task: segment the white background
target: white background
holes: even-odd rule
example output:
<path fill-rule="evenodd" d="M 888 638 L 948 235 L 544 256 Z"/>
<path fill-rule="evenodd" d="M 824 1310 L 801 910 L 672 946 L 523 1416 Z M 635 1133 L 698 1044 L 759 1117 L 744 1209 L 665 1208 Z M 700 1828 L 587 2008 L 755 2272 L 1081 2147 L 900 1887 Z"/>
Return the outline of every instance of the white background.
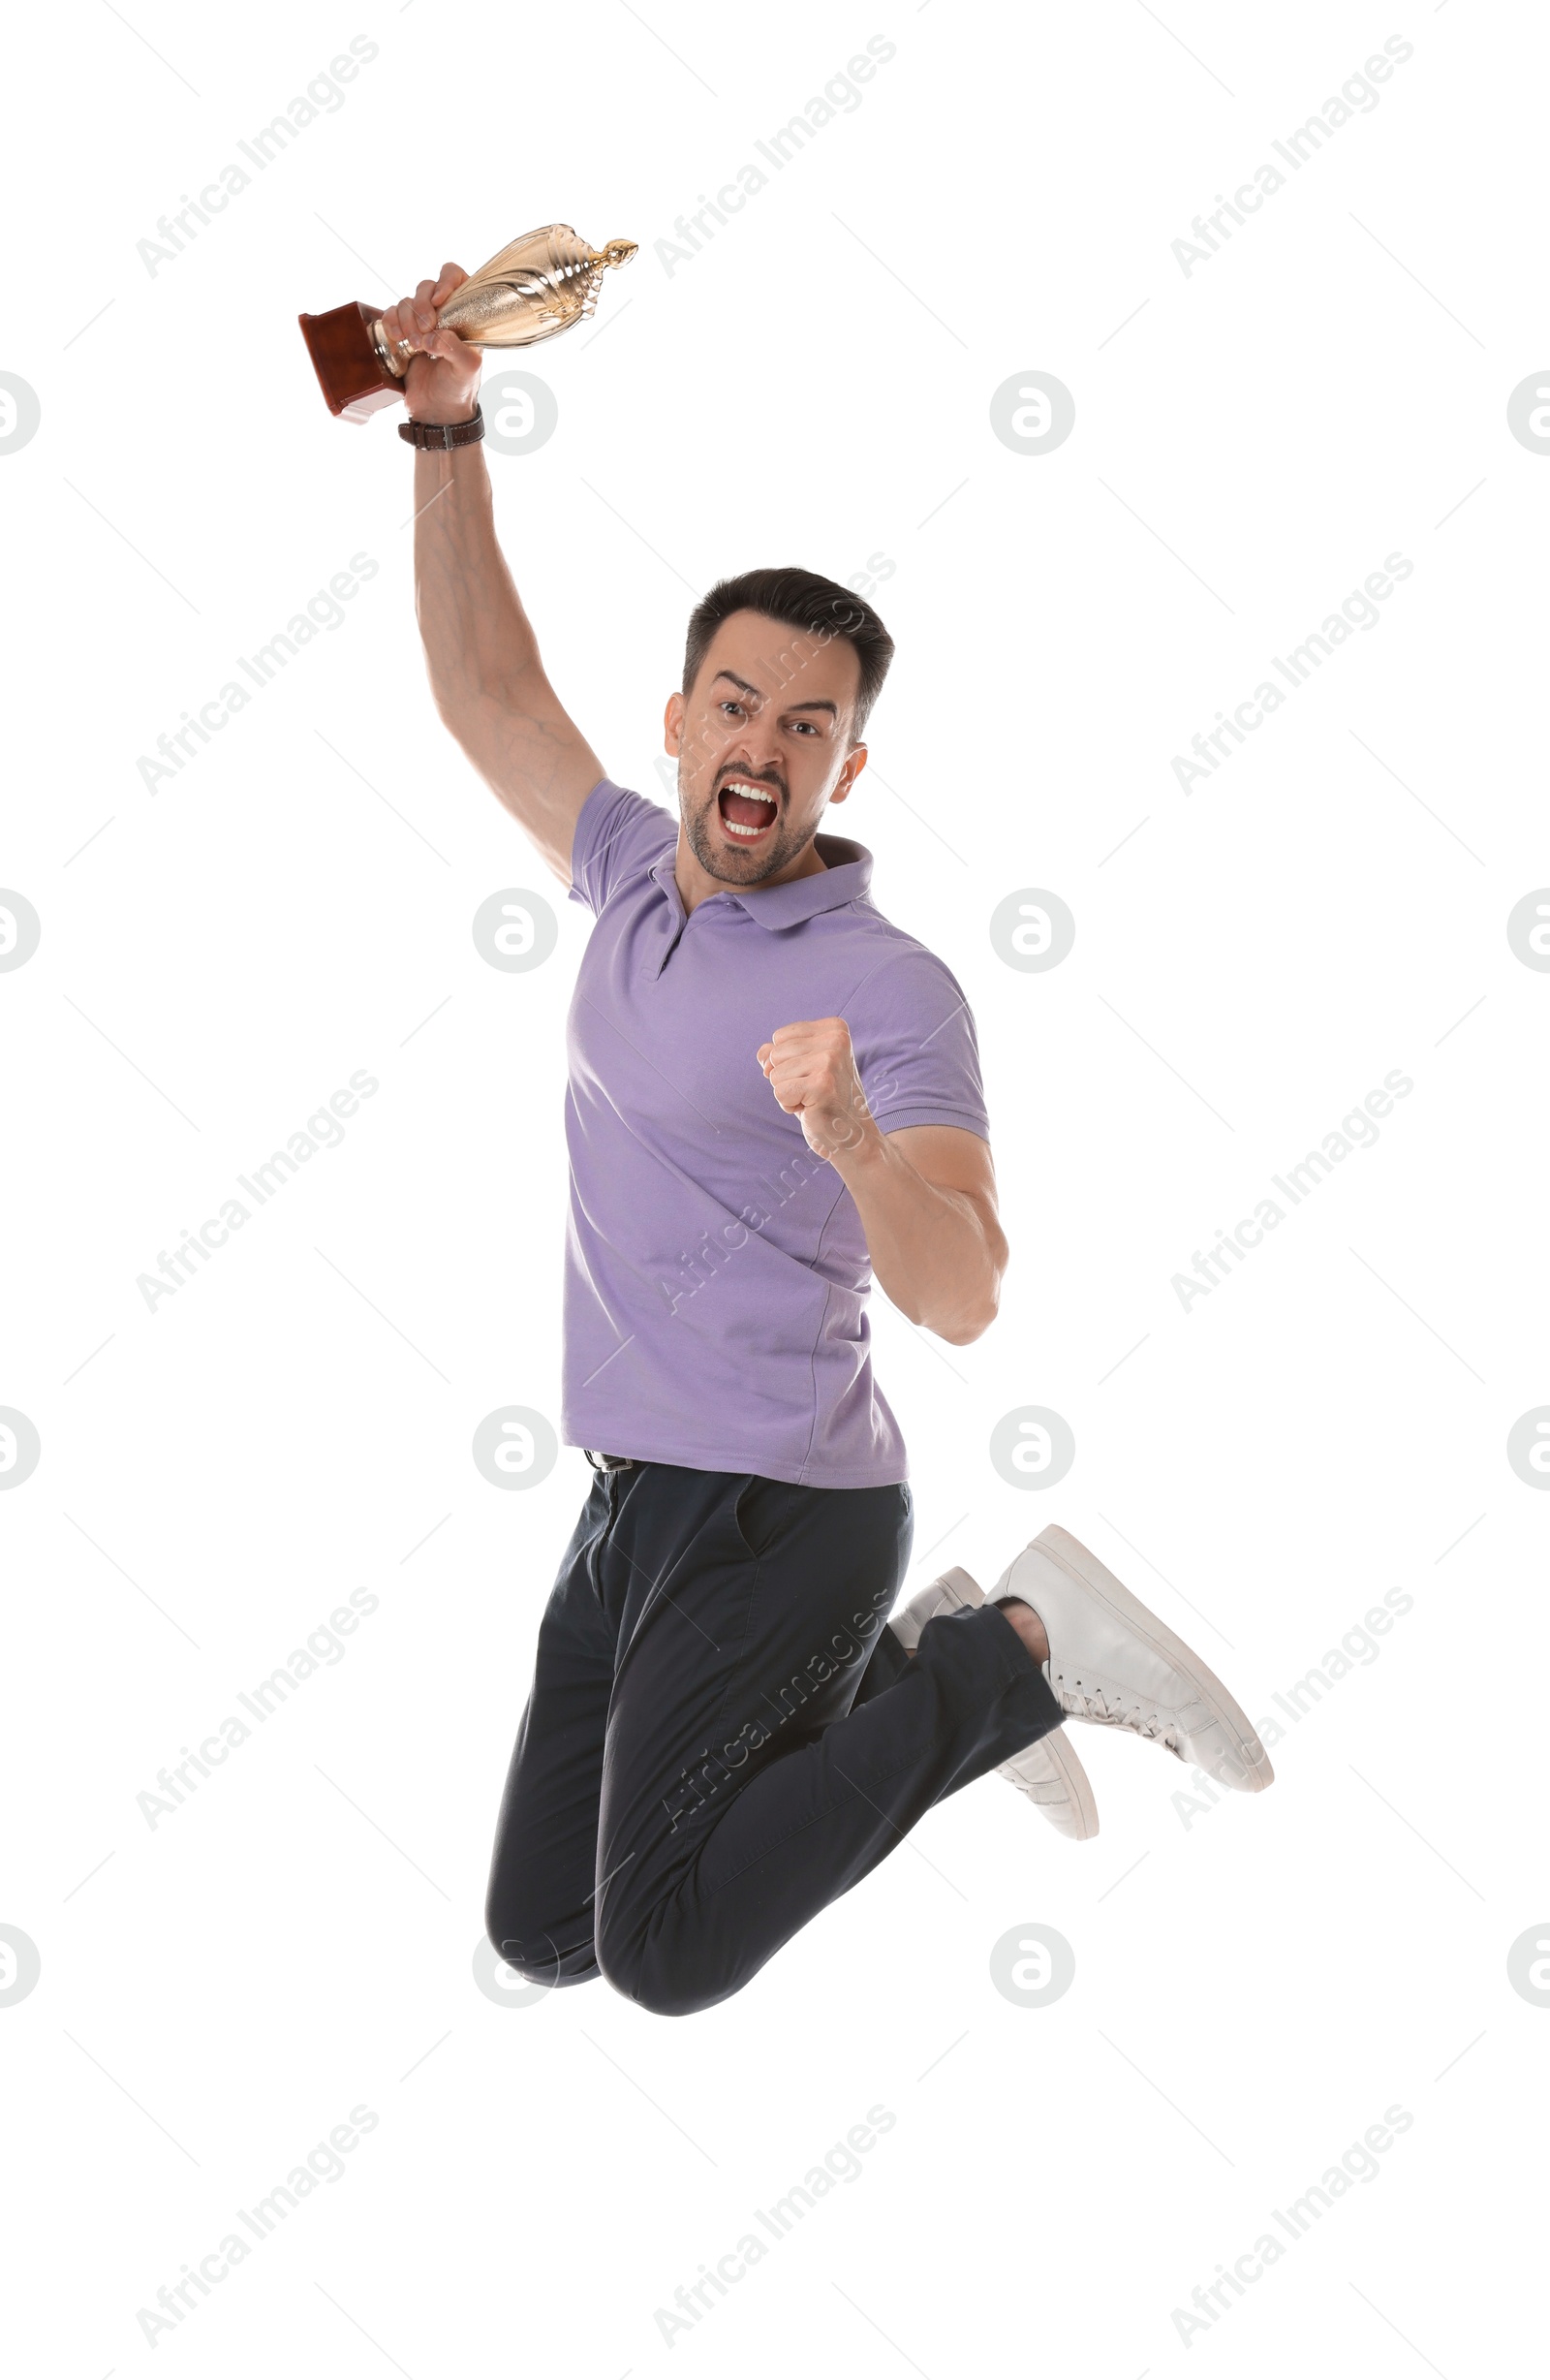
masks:
<path fill-rule="evenodd" d="M 37 955 L 0 979 L 10 1212 L 0 1398 L 40 1431 L 39 1467 L 0 1503 L 7 1857 L 0 1918 L 38 1945 L 42 1981 L 0 2014 L 16 2368 L 74 2380 L 158 2364 L 192 2374 L 711 2371 L 1135 2376 L 1173 2368 L 1501 2372 L 1528 2322 L 1548 2013 L 1510 1988 L 1508 1947 L 1543 1926 L 1544 1543 L 1550 1505 L 1507 1466 L 1509 1425 L 1548 1400 L 1542 1217 L 1547 977 L 1508 949 L 1507 912 L 1550 877 L 1541 737 L 1547 462 L 1508 432 L 1508 393 L 1548 363 L 1541 249 L 1547 28 L 1529 6 L 995 9 L 446 8 L 214 11 L 140 1 L 32 14 L 14 52 L 3 367 L 38 392 L 39 433 L 0 458 L 9 699 L 2 882 L 41 916 Z M 503 538 L 556 685 L 614 777 L 659 798 L 660 722 L 694 596 L 731 570 L 791 560 L 845 579 L 890 560 L 875 597 L 899 647 L 844 828 L 876 853 L 875 897 L 959 974 L 977 1015 L 1013 1268 L 995 1330 L 958 1351 L 877 1306 L 878 1371 L 912 1447 L 920 1581 L 956 1560 L 987 1581 L 1051 1518 L 1080 1534 L 1224 1672 L 1257 1720 L 1390 1588 L 1414 1606 L 1275 1746 L 1275 1790 L 1190 1813 L 1188 1776 L 1152 1747 L 1082 1732 L 1103 1831 L 1074 1847 L 993 1776 L 956 1796 L 728 2003 L 667 2021 L 596 1987 L 498 2007 L 472 1979 L 492 1826 L 542 1603 L 590 1475 L 578 1451 L 524 1494 L 487 1485 L 469 1441 L 497 1405 L 558 1409 L 564 1010 L 586 927 L 437 724 L 418 651 L 399 418 L 329 420 L 294 320 L 357 297 L 377 304 L 552 217 L 642 244 L 589 324 L 526 359 L 557 395 L 559 429 L 535 454 L 490 458 Z M 154 1830 L 136 1801 L 356 1587 L 381 1599 L 345 1651 Z M 149 1313 L 136 1281 L 361 1067 L 380 1092 L 192 1281 Z M 897 2117 L 861 2168 L 670 2348 L 653 2317 L 878 2103 Z M 1397 550 L 1413 574 L 1242 749 L 1186 796 L 1169 764 Z M 1185 1310 L 1170 1282 L 1395 1068 L 1414 1091 L 1225 1282 Z M 360 2103 L 380 2121 L 315 2195 L 152 2349 L 137 2316 Z M 136 765 L 359 552 L 378 574 L 273 684 L 154 795 Z M 654 245 L 880 32 L 897 55 L 700 253 L 668 272 Z M 1414 54 L 1218 254 L 1186 276 L 1170 248 L 1396 33 Z M 359 33 L 380 52 L 291 148 L 154 274 L 136 248 Z M 1171 2318 L 1396 2104 L 1414 2119 L 1362 2182 L 1190 2344 Z M 1075 950 L 1050 974 L 1015 973 L 990 948 L 990 911 L 1024 887 L 1056 890 L 1077 917 Z M 989 1465 L 991 1426 L 1028 1402 L 1070 1421 L 1077 1460 L 1054 1493 L 1020 1493 Z M 544 891 L 560 945 L 531 975 L 486 966 L 469 922 L 504 887 Z M 1014 454 L 990 429 L 992 392 L 1031 369 L 1070 388 L 1076 428 L 1053 454 Z M 997 1992 L 991 1949 L 1035 1921 L 1074 1946 L 1074 1986 L 1042 2009 Z"/>

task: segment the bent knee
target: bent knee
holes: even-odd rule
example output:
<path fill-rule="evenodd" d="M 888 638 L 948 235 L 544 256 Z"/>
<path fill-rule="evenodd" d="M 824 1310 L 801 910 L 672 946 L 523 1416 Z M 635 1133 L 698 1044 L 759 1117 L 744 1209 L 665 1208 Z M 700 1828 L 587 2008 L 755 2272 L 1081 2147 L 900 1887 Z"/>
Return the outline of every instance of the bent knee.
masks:
<path fill-rule="evenodd" d="M 666 1949 L 661 1942 L 626 1941 L 604 1929 L 596 1946 L 600 1972 L 613 1989 L 650 2014 L 676 2018 L 700 2013 L 729 1996 L 743 1979 L 729 1981 L 685 1957 L 682 1948 Z"/>
<path fill-rule="evenodd" d="M 485 1908 L 485 1935 L 501 1960 L 529 1982 L 553 1987 L 573 1979 L 574 1959 L 564 1955 L 553 1932 L 538 1922 L 529 1912 L 496 1904 L 492 1899 Z"/>

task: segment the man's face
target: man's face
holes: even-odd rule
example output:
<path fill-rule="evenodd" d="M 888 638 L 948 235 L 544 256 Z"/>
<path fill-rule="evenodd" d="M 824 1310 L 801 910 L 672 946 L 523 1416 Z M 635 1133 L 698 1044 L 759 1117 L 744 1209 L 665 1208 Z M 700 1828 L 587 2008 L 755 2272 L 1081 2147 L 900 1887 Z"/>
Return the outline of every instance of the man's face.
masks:
<path fill-rule="evenodd" d="M 827 803 L 844 799 L 866 759 L 865 746 L 851 743 L 860 662 L 853 645 L 840 635 L 822 640 L 748 610 L 731 614 L 717 630 L 687 697 L 674 692 L 666 707 L 666 748 L 677 761 L 682 827 L 695 859 L 709 877 L 728 885 L 760 885 L 800 873 Z"/>

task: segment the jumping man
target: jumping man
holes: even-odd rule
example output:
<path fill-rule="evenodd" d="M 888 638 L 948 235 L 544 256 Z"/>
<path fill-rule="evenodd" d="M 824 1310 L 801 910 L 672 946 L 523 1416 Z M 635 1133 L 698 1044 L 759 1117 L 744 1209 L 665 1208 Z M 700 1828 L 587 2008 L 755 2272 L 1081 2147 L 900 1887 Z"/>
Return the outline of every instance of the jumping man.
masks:
<path fill-rule="evenodd" d="M 989 1595 L 955 1568 L 889 1617 L 908 1567 L 914 1520 L 905 1446 L 871 1370 L 867 1299 L 873 1276 L 911 1322 L 959 1346 L 990 1327 L 1006 1264 L 973 1018 L 952 973 L 873 905 L 870 852 L 822 828 L 866 767 L 863 733 L 894 650 L 878 613 L 855 594 L 799 568 L 759 569 L 714 586 L 691 614 L 682 684 L 666 702 L 665 748 L 678 763 L 678 817 L 612 782 L 553 691 L 496 538 L 477 397 L 480 354 L 436 320 L 465 273 L 450 264 L 384 318 L 408 363 L 405 392 L 416 460 L 416 598 L 438 714 L 562 884 L 595 918 L 570 1011 L 562 1437 L 588 1452 L 595 1478 L 548 1599 L 501 1809 L 485 1915 L 491 1943 L 515 1970 L 552 1987 L 598 1977 L 655 2013 L 689 2015 L 737 1992 L 794 1932 L 877 1865 L 932 1805 L 995 1768 L 1070 1838 L 1097 1832 L 1093 1795 L 1063 1725 L 1068 1717 L 1132 1731 L 1243 1791 L 1268 1786 L 1272 1768 L 1246 1715 L 1203 1663 L 1070 1535 L 1052 1526 L 1017 1554 Z"/>

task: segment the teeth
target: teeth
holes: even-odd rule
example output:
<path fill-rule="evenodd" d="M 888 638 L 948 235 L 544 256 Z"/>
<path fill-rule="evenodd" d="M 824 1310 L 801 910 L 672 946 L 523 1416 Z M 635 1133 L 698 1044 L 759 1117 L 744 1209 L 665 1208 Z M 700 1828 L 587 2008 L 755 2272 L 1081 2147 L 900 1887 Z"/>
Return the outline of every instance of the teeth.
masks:
<path fill-rule="evenodd" d="M 733 780 L 723 788 L 723 792 L 734 792 L 746 798 L 759 799 L 768 804 L 773 811 L 777 806 L 774 797 L 761 787 Z M 769 822 L 760 826 L 745 826 L 725 818 L 721 821 L 728 832 L 744 837 L 753 837 L 762 833 Z"/>

